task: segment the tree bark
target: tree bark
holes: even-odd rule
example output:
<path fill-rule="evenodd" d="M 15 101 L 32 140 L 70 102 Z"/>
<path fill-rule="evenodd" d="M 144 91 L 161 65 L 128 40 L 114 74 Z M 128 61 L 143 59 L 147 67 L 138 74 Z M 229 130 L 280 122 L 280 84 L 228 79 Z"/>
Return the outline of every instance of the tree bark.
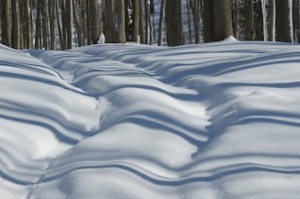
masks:
<path fill-rule="evenodd" d="M 239 0 L 234 0 L 235 4 L 234 5 L 233 14 L 234 12 L 233 18 L 234 30 L 234 34 L 236 39 L 240 39 L 240 26 L 239 26 L 240 21 L 239 12 L 240 14 L 239 7 Z"/>
<path fill-rule="evenodd" d="M 48 15 L 46 7 L 46 0 L 40 0 L 42 4 L 42 35 L 43 47 L 44 49 L 48 49 Z"/>
<path fill-rule="evenodd" d="M 20 42 L 21 35 L 21 31 L 20 14 L 20 4 L 19 0 L 13 0 L 12 3 L 12 47 L 16 49 L 20 49 L 21 45 L 21 40 Z"/>
<path fill-rule="evenodd" d="M 42 2 L 39 0 L 37 0 L 37 9 L 36 26 L 35 43 L 35 48 L 38 49 L 42 47 L 42 40 L 41 42 L 42 36 Z"/>
<path fill-rule="evenodd" d="M 56 49 L 56 0 L 51 0 L 49 1 L 48 2 L 49 15 L 50 23 L 50 49 L 52 49 L 52 50 Z"/>
<path fill-rule="evenodd" d="M 193 15 L 194 21 L 195 38 L 195 43 L 200 43 L 200 38 L 199 34 L 200 26 L 200 13 L 201 7 L 200 2 L 201 4 L 200 0 L 195 0 L 194 3 Z"/>
<path fill-rule="evenodd" d="M 255 36 L 254 19 L 254 11 L 253 0 L 245 0 L 245 6 L 244 10 L 245 16 L 244 14 L 246 24 L 245 33 L 245 40 L 255 40 Z"/>
<path fill-rule="evenodd" d="M 144 17 L 143 12 L 144 14 L 143 9 L 143 7 L 141 2 L 140 2 L 139 6 L 140 5 L 139 11 L 140 9 L 139 14 L 140 12 L 139 21 L 139 29 L 140 39 L 140 43 L 143 43 L 144 45 L 145 41 L 145 37 L 144 30 L 143 26 L 144 28 L 144 24 L 143 15 Z M 139 0 L 141 1 L 142 1 L 143 0 Z"/>
<path fill-rule="evenodd" d="M 190 0 L 186 0 L 186 6 L 187 8 L 186 13 L 188 21 L 188 28 L 189 42 L 191 45 L 192 41 L 192 36 L 191 21 L 191 9 L 193 14 L 193 8 L 192 10 L 191 6 L 192 8 Z M 195 23 L 195 18 L 194 20 L 194 25 Z"/>
<path fill-rule="evenodd" d="M 300 22 L 299 18 L 300 20 L 299 7 L 299 0 L 293 0 L 293 22 L 294 32 L 295 42 L 297 42 L 297 44 L 300 40 Z"/>
<path fill-rule="evenodd" d="M 277 0 L 275 1 L 276 17 L 276 40 L 278 41 L 287 42 L 291 42 L 290 33 L 291 29 L 290 31 L 289 18 L 289 1 L 285 0 Z"/>
<path fill-rule="evenodd" d="M 122 43 L 126 43 L 126 39 L 125 24 L 125 0 L 119 0 L 119 34 L 118 32 L 119 38 L 119 42 Z"/>
<path fill-rule="evenodd" d="M 151 38 L 151 24 L 150 9 L 150 0 L 145 0 L 145 23 L 146 21 L 145 25 L 146 31 L 145 30 L 146 34 L 146 44 L 150 44 L 152 43 Z"/>
<path fill-rule="evenodd" d="M 274 9 L 275 4 L 275 0 L 269 0 L 268 18 L 268 40 L 271 41 L 275 41 L 275 35 L 272 33 L 276 32 L 274 31 L 275 27 L 275 7 Z"/>
<path fill-rule="evenodd" d="M 115 27 L 114 12 L 114 0 L 106 0 L 105 3 L 105 27 L 104 31 L 105 37 L 105 41 L 108 43 L 116 42 L 116 34 Z"/>
<path fill-rule="evenodd" d="M 91 31 L 91 41 L 93 44 L 97 44 L 98 42 L 101 30 L 100 29 L 100 5 L 98 0 L 90 0 L 90 13 L 91 27 L 90 25 Z"/>
<path fill-rule="evenodd" d="M 161 0 L 160 16 L 159 28 L 158 39 L 158 45 L 161 46 L 162 46 L 162 45 L 163 29 L 165 21 L 165 16 L 166 4 L 166 0 Z"/>
<path fill-rule="evenodd" d="M 230 0 L 204 0 L 204 21 L 203 19 L 204 27 L 204 40 L 205 42 L 214 41 L 218 41 L 223 40 L 229 36 L 233 35 L 232 21 L 231 2 Z"/>
<path fill-rule="evenodd" d="M 181 0 L 166 0 L 166 11 L 167 31 L 167 42 L 169 46 L 174 46 L 183 45 L 184 43 L 184 39 L 182 23 L 181 6 Z"/>
<path fill-rule="evenodd" d="M 2 0 L 2 4 L 1 8 L 2 14 L 1 12 L 2 24 L 1 23 L 2 31 L 2 44 L 3 44 L 10 47 L 12 46 L 11 43 L 11 37 L 12 21 L 11 4 L 11 0 Z"/>
<path fill-rule="evenodd" d="M 67 41 L 68 39 L 67 44 L 68 44 L 67 47 L 69 49 L 71 49 L 73 45 L 73 41 L 72 26 L 72 10 L 73 8 L 72 4 L 72 0 L 66 0 L 67 6 L 66 4 L 67 13 L 66 17 L 67 17 L 66 25 Z"/>
<path fill-rule="evenodd" d="M 259 0 L 256 2 L 255 9 L 256 14 L 255 21 L 256 21 L 255 26 L 255 40 L 262 41 L 264 40 L 264 30 L 263 17 L 262 8 L 262 4 L 261 0 Z"/>
<path fill-rule="evenodd" d="M 32 18 L 31 5 L 31 1 L 29 0 L 25 0 L 23 3 L 23 13 L 24 13 L 22 18 L 23 18 L 22 28 L 23 30 L 23 38 L 24 48 L 29 49 L 33 48 L 32 47 L 32 39 L 33 41 L 32 34 Z"/>
<path fill-rule="evenodd" d="M 61 50 L 65 49 L 64 46 L 64 32 L 62 27 L 61 20 L 59 13 L 59 7 L 61 6 L 61 2 L 62 1 L 58 0 L 56 2 L 56 12 L 57 24 L 59 39 L 60 45 L 60 49 L 63 49 Z"/>
<path fill-rule="evenodd" d="M 139 43 L 140 41 L 139 31 L 139 27 L 140 23 L 139 22 L 140 18 L 139 20 L 140 14 L 140 0 L 133 0 L 134 4 L 133 11 L 133 22 L 134 20 L 133 25 L 133 41 Z"/>

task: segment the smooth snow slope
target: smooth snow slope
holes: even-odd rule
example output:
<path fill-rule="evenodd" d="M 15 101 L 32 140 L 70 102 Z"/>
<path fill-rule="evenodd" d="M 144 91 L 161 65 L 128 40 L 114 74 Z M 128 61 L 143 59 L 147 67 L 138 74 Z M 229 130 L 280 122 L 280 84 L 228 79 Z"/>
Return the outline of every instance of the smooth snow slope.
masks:
<path fill-rule="evenodd" d="M 148 199 L 171 199 L 268 198 L 298 198 L 300 191 L 300 69 L 300 46 L 276 43 L 250 43 L 228 40 L 223 42 L 168 48 L 128 44 L 94 45 L 67 51 L 43 51 L 33 50 L 23 53 L 0 46 L 0 127 L 0 198 L 60 199 L 64 198 L 77 199 L 87 198 Z"/>

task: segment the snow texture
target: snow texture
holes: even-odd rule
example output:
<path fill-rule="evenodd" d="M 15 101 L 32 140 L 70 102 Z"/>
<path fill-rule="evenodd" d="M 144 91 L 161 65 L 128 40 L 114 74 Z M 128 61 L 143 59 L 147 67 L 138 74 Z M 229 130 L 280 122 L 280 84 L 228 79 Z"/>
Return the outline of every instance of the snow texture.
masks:
<path fill-rule="evenodd" d="M 67 51 L 53 51 L 31 50 L 23 53 L 0 45 L 0 181 L 0 199 L 18 199 L 22 198 L 35 199 L 97 199 L 101 198 L 178 199 L 226 199 L 262 198 L 266 199 L 283 198 L 298 198 L 300 194 L 300 103 L 300 47 L 296 45 L 262 42 L 239 42 L 230 37 L 227 41 L 197 45 L 190 45 L 171 48 L 129 44 L 109 44 L 88 46 Z"/>

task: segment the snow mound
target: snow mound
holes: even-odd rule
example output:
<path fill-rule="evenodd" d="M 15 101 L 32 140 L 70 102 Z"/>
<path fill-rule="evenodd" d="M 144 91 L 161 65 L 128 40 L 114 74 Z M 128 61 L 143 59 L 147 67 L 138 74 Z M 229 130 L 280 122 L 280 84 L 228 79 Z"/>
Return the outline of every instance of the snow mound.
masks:
<path fill-rule="evenodd" d="M 67 51 L 50 51 L 32 50 L 22 53 L 0 45 L 0 130 L 0 195 L 4 198 L 55 199 L 70 198 L 74 199 L 89 198 L 154 198 L 158 199 L 173 198 L 250 198 L 297 198 L 300 193 L 300 143 L 300 91 L 300 47 L 294 45 L 253 42 L 217 42 L 207 44 L 183 46 L 173 48 L 126 44 L 94 45 Z"/>
<path fill-rule="evenodd" d="M 222 41 L 225 42 L 238 42 L 238 40 L 233 36 L 229 36 L 229 37 Z"/>

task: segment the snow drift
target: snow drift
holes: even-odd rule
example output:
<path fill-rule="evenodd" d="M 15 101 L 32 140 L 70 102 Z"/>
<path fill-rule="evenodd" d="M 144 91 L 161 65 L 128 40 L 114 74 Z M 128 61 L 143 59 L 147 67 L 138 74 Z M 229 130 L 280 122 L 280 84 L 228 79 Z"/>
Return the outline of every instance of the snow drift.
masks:
<path fill-rule="evenodd" d="M 60 199 L 65 198 L 123 198 L 161 199 L 198 198 L 204 199 L 221 198 L 297 198 L 300 193 L 300 103 L 300 46 L 286 44 L 238 42 L 231 40 L 222 42 L 169 48 L 128 44 L 94 45 L 67 51 L 51 51 L 31 50 L 23 53 L 0 45 L 0 175 L 0 198 Z"/>

